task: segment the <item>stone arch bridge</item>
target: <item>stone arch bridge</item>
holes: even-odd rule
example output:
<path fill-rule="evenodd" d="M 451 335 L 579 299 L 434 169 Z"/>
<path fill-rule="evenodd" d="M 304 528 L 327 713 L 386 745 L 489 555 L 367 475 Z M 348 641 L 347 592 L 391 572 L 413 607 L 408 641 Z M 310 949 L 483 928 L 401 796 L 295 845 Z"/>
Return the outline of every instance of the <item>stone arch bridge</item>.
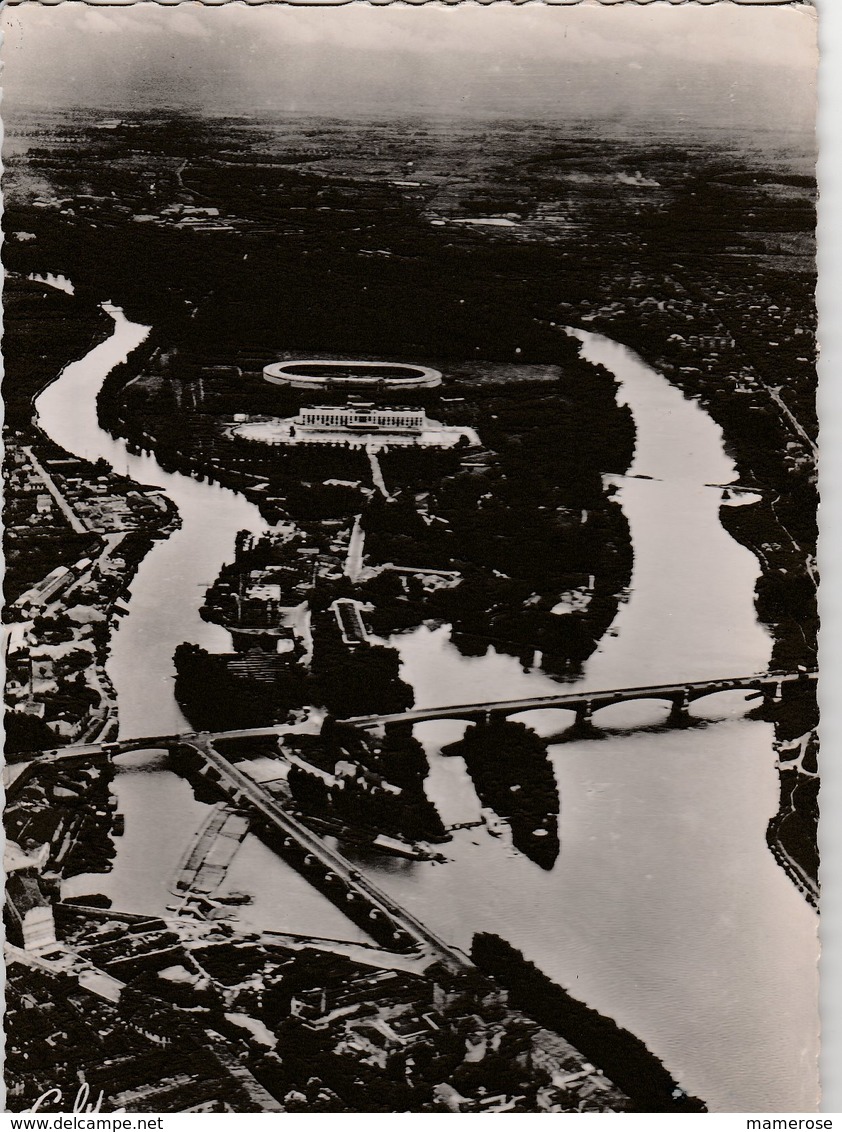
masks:
<path fill-rule="evenodd" d="M 351 717 L 341 722 L 363 729 L 380 725 L 412 724 L 436 720 L 459 720 L 467 722 L 491 722 L 534 710 L 551 709 L 569 710 L 575 713 L 577 728 L 584 729 L 592 725 L 593 714 L 601 709 L 617 704 L 643 700 L 663 701 L 670 704 L 670 711 L 666 721 L 669 725 L 680 726 L 687 721 L 690 703 L 715 694 L 735 690 L 753 692 L 767 702 L 779 702 L 786 687 L 809 687 L 817 681 L 817 672 L 793 673 L 769 673 L 712 680 L 641 686 L 592 691 L 561 691 L 555 695 L 410 710 L 399 713 Z"/>
<path fill-rule="evenodd" d="M 640 686 L 591 691 L 561 691 L 555 695 L 415 709 L 397 713 L 350 717 L 336 722 L 361 729 L 400 724 L 414 724 L 436 720 L 457 720 L 476 723 L 508 718 L 529 711 L 556 708 L 575 712 L 577 724 L 587 726 L 600 709 L 617 704 L 643 700 L 661 701 L 671 704 L 666 723 L 677 727 L 687 720 L 690 703 L 715 694 L 734 690 L 753 692 L 767 702 L 780 702 L 786 688 L 813 688 L 819 675 L 815 671 L 795 673 L 769 673 L 702 681 Z M 35 754 L 26 765 L 35 766 L 58 761 L 95 758 L 101 756 L 112 758 L 130 752 L 149 749 L 171 749 L 181 744 L 197 745 L 203 748 L 218 739 L 246 738 L 284 734 L 290 728 L 282 723 L 270 726 L 226 731 L 143 736 L 112 741 L 71 745 Z"/>

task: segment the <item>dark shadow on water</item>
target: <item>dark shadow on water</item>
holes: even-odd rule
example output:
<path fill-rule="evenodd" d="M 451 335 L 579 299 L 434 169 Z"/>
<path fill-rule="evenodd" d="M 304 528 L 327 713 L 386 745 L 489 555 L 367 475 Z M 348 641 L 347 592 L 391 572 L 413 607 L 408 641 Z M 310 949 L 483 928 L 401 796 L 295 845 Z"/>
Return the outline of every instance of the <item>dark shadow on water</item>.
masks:
<path fill-rule="evenodd" d="M 637 734 L 663 734 L 674 731 L 700 730 L 737 720 L 767 720 L 767 715 L 758 713 L 750 712 L 740 716 L 715 719 L 689 716 L 679 723 L 670 723 L 666 721 L 629 727 L 603 727 L 593 723 L 584 727 L 574 725 L 544 738 L 549 746 L 584 741 L 597 741 L 631 736 Z"/>

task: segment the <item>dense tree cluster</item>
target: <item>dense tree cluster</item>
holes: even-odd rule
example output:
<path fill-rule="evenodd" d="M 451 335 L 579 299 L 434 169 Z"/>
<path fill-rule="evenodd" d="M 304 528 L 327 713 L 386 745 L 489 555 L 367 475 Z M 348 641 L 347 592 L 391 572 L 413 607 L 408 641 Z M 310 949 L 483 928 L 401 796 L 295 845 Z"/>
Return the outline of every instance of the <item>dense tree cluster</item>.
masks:
<path fill-rule="evenodd" d="M 288 737 L 288 742 L 299 749 L 305 759 L 321 769 L 333 774 L 339 764 L 347 768 L 338 785 L 330 785 L 321 777 L 296 766 L 291 767 L 287 782 L 295 800 L 309 813 L 334 816 L 350 827 L 403 836 L 411 840 L 445 840 L 446 832 L 435 807 L 424 792 L 424 781 L 429 771 L 429 765 L 423 749 L 406 725 L 390 726 L 382 741 L 340 724 L 328 717 L 317 740 L 310 736 Z"/>
<path fill-rule="evenodd" d="M 481 803 L 509 822 L 514 846 L 543 868 L 552 869 L 560 851 L 558 824 L 560 801 L 554 773 L 544 741 L 525 725 L 505 720 L 493 721 L 469 726 L 463 739 L 447 748 L 447 753 L 463 756 Z"/>
<path fill-rule="evenodd" d="M 193 644 L 185 643 L 177 647 L 174 659 L 176 670 L 175 695 L 193 725 L 199 729 L 218 731 L 270 724 L 287 718 L 290 711 L 309 701 L 309 687 L 306 670 L 295 664 L 275 667 L 269 680 L 257 680 L 233 673 L 230 668 L 231 654 L 212 654 Z"/>
<path fill-rule="evenodd" d="M 14 756 L 33 752 L 46 750 L 59 746 L 61 742 L 42 720 L 35 716 L 18 712 L 6 711 L 4 723 L 4 749 L 7 760 L 15 761 Z"/>
<path fill-rule="evenodd" d="M 4 287 L 4 375 L 2 386 L 6 427 L 10 429 L 28 429 L 32 424 L 33 400 L 61 371 L 68 363 L 83 356 L 98 342 L 108 337 L 112 328 L 112 319 L 93 302 L 81 302 L 80 298 L 50 286 L 23 278 L 7 278 Z"/>
<path fill-rule="evenodd" d="M 314 642 L 312 672 L 320 690 L 320 702 L 337 718 L 361 715 L 399 712 L 411 707 L 414 699 L 412 688 L 399 677 L 400 657 L 396 650 L 379 645 L 362 645 L 350 648 L 344 643 L 333 612 L 313 613 L 311 621 Z"/>
<path fill-rule="evenodd" d="M 715 145 L 576 137 L 557 143 L 527 124 L 517 134 L 470 128 L 433 140 L 417 129 L 407 144 L 435 169 L 467 156 L 479 175 L 451 188 L 454 209 L 512 211 L 542 222 L 489 232 L 428 224 L 431 189 L 408 194 L 378 176 L 347 180 L 309 164 L 315 153 L 348 154 L 383 137 L 397 154 L 404 143 L 387 124 L 311 131 L 305 154 L 256 129 L 246 137 L 230 122 L 139 117 L 111 135 L 81 131 L 71 164 L 61 138 L 11 160 L 6 224 L 36 239 L 5 242 L 4 259 L 11 272 L 59 271 L 74 279 L 78 294 L 117 297 L 129 316 L 154 328 L 146 344 L 108 380 L 101 403 L 104 423 L 156 448 L 161 463 L 249 490 L 271 520 L 284 516 L 287 486 L 318 482 L 275 450 L 219 438 L 218 417 L 241 410 L 286 415 L 300 402 L 260 382 L 259 365 L 288 348 L 405 359 L 524 361 L 562 364 L 571 429 L 565 431 L 561 398 L 532 437 L 514 411 L 485 402 L 482 436 L 498 460 L 477 495 L 456 477 L 430 504 L 444 524 L 393 530 L 371 509 L 371 543 L 385 561 L 459 565 L 466 579 L 457 589 L 427 596 L 415 580 L 379 579 L 381 631 L 418 623 L 422 609 L 453 624 L 462 651 L 484 652 L 490 642 L 524 657 L 539 647 L 549 670 L 570 673 L 594 649 L 629 578 L 628 534 L 617 509 L 598 502 L 595 470 L 623 470 L 630 448 L 628 417 L 609 409 L 605 376 L 576 359 L 576 346 L 553 325 L 586 323 L 633 347 L 701 403 L 722 426 L 744 481 L 762 489 L 761 503 L 723 513 L 728 529 L 762 556 L 757 609 L 774 634 L 774 665 L 815 662 L 815 589 L 804 576 L 804 552 L 815 544 L 815 487 L 811 460 L 785 455 L 792 438 L 761 390 L 735 391 L 732 358 L 748 359 L 814 436 L 815 369 L 811 363 L 814 271 L 802 253 L 812 251 L 814 179 L 787 169 L 773 142 L 742 158 Z M 737 342 L 736 353 L 705 360 L 667 339 L 681 324 L 661 303 L 668 278 L 692 301 L 694 319 L 711 296 Z M 132 221 L 132 215 L 190 201 L 196 191 L 238 227 L 211 235 Z M 387 455 L 386 480 L 405 490 L 437 491 L 449 456 L 429 462 Z M 18 163 L 32 162 L 58 198 L 76 197 L 74 210 L 41 210 L 14 193 Z M 587 614 L 553 615 L 552 589 L 577 587 L 577 571 L 596 578 Z M 353 480 L 366 475 L 362 454 L 318 449 L 311 454 L 330 475 Z M 243 377 L 207 380 L 205 404 L 176 401 L 210 361 L 242 367 Z M 296 487 L 292 505 L 302 515 L 337 511 L 351 501 Z M 791 335 L 770 334 L 767 308 L 790 306 L 802 323 Z M 631 187 L 618 208 L 617 170 L 647 177 L 645 193 Z M 532 210 L 564 197 L 564 225 Z M 161 381 L 124 393 L 125 382 L 149 370 Z M 150 362 L 156 352 L 177 352 L 169 371 Z M 537 422 L 542 397 L 529 395 L 523 406 Z M 803 838 L 816 843 L 811 801 Z M 590 512 L 577 530 L 575 509 Z M 550 577 L 548 562 L 569 576 Z M 649 315 L 639 302 L 651 292 Z M 558 498 L 568 482 L 576 493 Z"/>
<path fill-rule="evenodd" d="M 510 1004 L 548 1029 L 560 1034 L 592 1061 L 633 1100 L 637 1112 L 705 1112 L 703 1103 L 680 1090 L 663 1065 L 639 1039 L 607 1017 L 588 1007 L 550 979 L 516 949 L 496 935 L 482 933 L 474 936 L 470 955 L 478 968 L 508 990 Z"/>
<path fill-rule="evenodd" d="M 288 782 L 293 799 L 306 812 L 316 816 L 334 817 L 349 829 L 404 837 L 410 840 L 429 840 L 443 835 L 443 828 L 434 808 L 429 801 L 393 793 L 371 780 L 371 776 L 361 776 L 357 779 L 346 778 L 341 785 L 328 786 L 322 778 L 294 765 L 289 771 Z"/>
<path fill-rule="evenodd" d="M 343 642 L 333 611 L 314 612 L 311 620 L 314 645 L 312 662 L 309 668 L 288 656 L 255 648 L 241 654 L 212 654 L 193 644 L 183 643 L 175 652 L 176 696 L 196 728 L 222 730 L 285 720 L 291 711 L 307 704 L 323 706 L 338 718 L 367 714 L 399 712 L 413 705 L 412 688 L 399 677 L 400 661 L 397 651 L 378 645 L 362 644 L 354 648 Z"/>

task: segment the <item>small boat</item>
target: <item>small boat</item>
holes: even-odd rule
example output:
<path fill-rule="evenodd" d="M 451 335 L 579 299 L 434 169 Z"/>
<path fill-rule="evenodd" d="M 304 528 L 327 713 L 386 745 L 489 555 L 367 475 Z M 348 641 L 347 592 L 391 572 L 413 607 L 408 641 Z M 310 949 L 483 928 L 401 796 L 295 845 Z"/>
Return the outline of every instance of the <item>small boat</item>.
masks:
<path fill-rule="evenodd" d="M 248 893 L 239 891 L 234 891 L 223 895 L 217 895 L 216 899 L 220 904 L 227 905 L 243 905 L 251 903 L 253 899 L 252 895 Z"/>
<path fill-rule="evenodd" d="M 423 850 L 412 844 L 384 834 L 380 834 L 372 840 L 372 847 L 396 856 L 412 859 L 423 859 L 428 856 Z"/>
<path fill-rule="evenodd" d="M 484 808 L 482 811 L 482 817 L 489 834 L 494 837 L 502 837 L 505 833 L 507 829 L 507 825 L 497 814 L 490 810 Z"/>

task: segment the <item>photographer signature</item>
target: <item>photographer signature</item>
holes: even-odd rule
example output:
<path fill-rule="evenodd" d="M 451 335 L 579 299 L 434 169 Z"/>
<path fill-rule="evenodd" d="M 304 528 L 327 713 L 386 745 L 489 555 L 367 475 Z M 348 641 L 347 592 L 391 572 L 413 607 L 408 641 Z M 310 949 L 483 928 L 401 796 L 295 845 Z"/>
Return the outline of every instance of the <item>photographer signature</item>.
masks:
<path fill-rule="evenodd" d="M 87 1082 L 83 1082 L 77 1092 L 71 1112 L 75 1114 L 82 1113 L 100 1113 L 104 1095 L 101 1091 L 95 1103 L 90 1103 L 91 1090 Z M 49 1103 L 61 1105 L 63 1098 L 62 1090 L 55 1088 L 48 1090 L 39 1097 L 31 1108 L 23 1111 L 29 1113 L 34 1113 L 43 1110 L 45 1105 Z M 113 1110 L 115 1114 L 126 1113 L 125 1107 Z"/>

